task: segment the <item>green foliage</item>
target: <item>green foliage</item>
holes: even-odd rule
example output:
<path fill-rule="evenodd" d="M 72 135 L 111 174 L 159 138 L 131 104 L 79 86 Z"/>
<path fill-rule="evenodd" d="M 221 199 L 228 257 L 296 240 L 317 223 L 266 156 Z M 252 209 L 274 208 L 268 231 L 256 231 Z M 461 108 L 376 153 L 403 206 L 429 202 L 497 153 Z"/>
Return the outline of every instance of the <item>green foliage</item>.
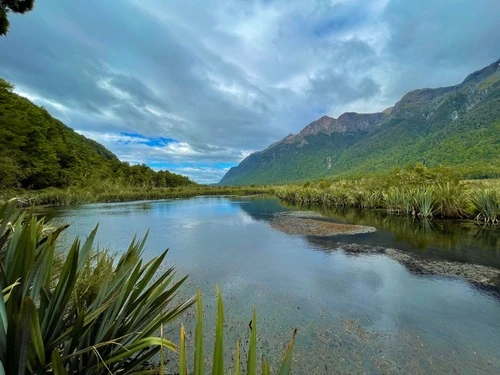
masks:
<path fill-rule="evenodd" d="M 0 189 L 18 188 L 29 189 L 41 189 L 51 187 L 63 188 L 73 186 L 83 188 L 113 184 L 125 187 L 143 188 L 184 186 L 194 184 L 186 177 L 166 171 L 155 172 L 146 165 L 130 165 L 124 162 L 120 162 L 116 156 L 100 144 L 77 133 L 52 117 L 45 109 L 36 106 L 27 100 L 11 92 L 13 87 L 7 81 L 0 79 L 0 150 Z"/>
<path fill-rule="evenodd" d="M 179 305 L 172 306 L 173 299 L 186 278 L 176 281 L 173 267 L 164 272 L 159 272 L 167 251 L 144 265 L 141 259 L 145 238 L 141 241 L 133 240 L 129 248 L 115 265 L 109 256 L 90 257 L 97 227 L 82 245 L 77 239 L 67 252 L 65 261 L 59 269 L 54 268 L 55 249 L 64 227 L 50 228 L 29 212 L 21 214 L 14 208 L 14 202 L 9 202 L 0 207 L 0 287 L 2 294 L 0 301 L 0 361 L 7 374 L 41 373 L 50 372 L 61 374 L 72 373 L 104 374 L 120 372 L 124 374 L 133 372 L 140 368 L 163 347 L 176 351 L 178 347 L 166 338 L 154 336 L 160 328 L 174 320 L 196 301 L 192 298 Z M 82 289 L 88 280 L 99 280 L 100 288 Z"/>
<path fill-rule="evenodd" d="M 9 12 L 20 13 L 24 13 L 29 11 L 33 8 L 35 0 L 0 0 L 0 36 L 7 34 L 9 27 L 8 14 Z"/>
<path fill-rule="evenodd" d="M 500 220 L 500 190 L 486 189 L 479 189 L 472 194 L 472 203 L 474 211 L 476 215 L 476 220 L 481 220 L 485 222 L 485 223 L 498 224 Z"/>
<path fill-rule="evenodd" d="M 197 185 L 191 185 L 168 188 L 125 187 L 107 182 L 101 182 L 94 185 L 83 188 L 79 187 L 72 187 L 64 189 L 51 188 L 38 191 L 25 191 L 13 190 L 0 192 L 0 201 L 9 199 L 15 196 L 21 197 L 19 204 L 23 206 L 38 205 L 69 205 L 99 202 L 119 202 L 139 200 L 167 199 L 176 198 L 187 198 L 200 195 L 239 195 L 274 194 L 274 188 L 262 186 L 254 187 L 228 187 Z"/>

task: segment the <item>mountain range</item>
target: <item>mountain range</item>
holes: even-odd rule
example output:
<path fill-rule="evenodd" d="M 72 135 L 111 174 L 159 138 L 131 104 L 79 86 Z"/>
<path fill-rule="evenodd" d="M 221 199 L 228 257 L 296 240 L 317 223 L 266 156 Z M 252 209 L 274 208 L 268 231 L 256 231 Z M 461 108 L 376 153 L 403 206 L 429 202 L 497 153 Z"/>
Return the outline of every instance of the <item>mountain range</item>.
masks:
<path fill-rule="evenodd" d="M 237 166 L 230 169 L 220 181 L 220 185 L 276 184 L 326 178 L 358 177 L 369 174 L 388 172 L 396 168 L 420 162 L 428 166 L 442 165 L 452 167 L 464 177 L 473 178 L 500 177 L 500 59 L 488 66 L 467 76 L 462 83 L 447 87 L 418 89 L 408 93 L 392 107 L 378 113 L 364 114 L 349 112 L 335 118 L 324 116 L 308 125 L 297 134 L 290 134 L 262 151 L 252 153 Z"/>

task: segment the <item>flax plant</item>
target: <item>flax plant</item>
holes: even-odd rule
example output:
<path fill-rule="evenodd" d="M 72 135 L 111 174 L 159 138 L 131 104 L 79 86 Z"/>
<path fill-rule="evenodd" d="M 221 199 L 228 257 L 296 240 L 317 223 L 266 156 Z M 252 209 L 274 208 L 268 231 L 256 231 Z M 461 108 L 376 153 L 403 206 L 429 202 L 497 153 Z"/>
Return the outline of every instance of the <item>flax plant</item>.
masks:
<path fill-rule="evenodd" d="M 481 221 L 487 224 L 498 224 L 500 221 L 500 194 L 497 190 L 489 189 L 479 189 L 472 194 L 471 198 L 476 220 Z"/>
<path fill-rule="evenodd" d="M 179 304 L 173 302 L 179 288 L 187 277 L 176 280 L 174 269 L 170 267 L 165 273 L 158 272 L 168 251 L 144 264 L 141 258 L 146 236 L 142 241 L 133 240 L 128 249 L 115 265 L 110 264 L 110 270 L 95 293 L 83 294 L 77 292 L 78 279 L 84 275 L 92 249 L 97 226 L 83 243 L 76 239 L 66 254 L 66 258 L 55 280 L 53 281 L 55 248 L 65 227 L 48 228 L 42 219 L 38 220 L 31 212 L 19 213 L 15 208 L 15 202 L 9 201 L 0 208 L 0 287 L 2 291 L 0 301 L 0 374 L 40 374 L 50 372 L 56 374 L 105 374 L 114 373 L 127 374 L 136 373 L 162 348 L 177 351 L 178 346 L 168 339 L 154 335 L 164 325 L 169 324 L 195 302 L 195 297 Z"/>

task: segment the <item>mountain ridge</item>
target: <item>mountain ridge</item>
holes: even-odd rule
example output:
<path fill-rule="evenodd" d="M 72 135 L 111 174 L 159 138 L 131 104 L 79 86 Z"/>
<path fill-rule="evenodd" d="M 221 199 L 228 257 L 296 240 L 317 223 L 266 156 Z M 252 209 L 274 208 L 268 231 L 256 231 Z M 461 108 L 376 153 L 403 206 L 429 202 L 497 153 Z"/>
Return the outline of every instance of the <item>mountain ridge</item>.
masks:
<path fill-rule="evenodd" d="M 250 154 L 237 166 L 230 169 L 218 184 L 225 185 L 284 183 L 319 178 L 342 176 L 350 173 L 379 172 L 408 163 L 422 162 L 432 165 L 442 164 L 462 168 L 467 176 L 474 174 L 474 167 L 478 175 L 500 175 L 500 170 L 487 160 L 488 155 L 497 161 L 500 145 L 493 140 L 500 118 L 500 59 L 491 64 L 470 74 L 459 84 L 445 87 L 416 89 L 408 92 L 395 104 L 381 112 L 373 113 L 345 112 L 337 118 L 323 116 L 307 125 L 298 134 L 290 134 L 261 151 Z M 446 157 L 440 144 L 455 145 L 460 149 L 461 141 L 455 138 L 460 134 L 477 139 L 479 144 L 484 144 L 486 152 L 477 157 L 473 156 L 464 158 Z M 383 157 L 390 150 L 394 150 L 394 156 L 389 155 L 384 169 L 380 164 Z M 489 133 L 484 141 L 477 137 L 485 125 Z M 390 144 L 391 137 L 398 145 Z M 436 137 L 442 137 L 441 142 Z"/>

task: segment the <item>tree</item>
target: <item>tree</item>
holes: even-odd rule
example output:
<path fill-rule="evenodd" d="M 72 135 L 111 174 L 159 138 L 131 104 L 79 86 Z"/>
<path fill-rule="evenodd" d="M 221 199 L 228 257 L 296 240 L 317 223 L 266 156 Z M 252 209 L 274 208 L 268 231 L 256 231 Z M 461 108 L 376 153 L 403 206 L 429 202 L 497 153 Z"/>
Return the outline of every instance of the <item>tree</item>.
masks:
<path fill-rule="evenodd" d="M 0 79 L 0 90 L 5 90 L 11 92 L 14 88 L 14 86 L 9 82 L 1 78 Z"/>
<path fill-rule="evenodd" d="M 35 0 L 0 0 L 0 35 L 6 35 L 8 31 L 9 27 L 8 14 L 10 12 L 18 13 L 22 14 L 29 11 L 33 8 Z"/>

